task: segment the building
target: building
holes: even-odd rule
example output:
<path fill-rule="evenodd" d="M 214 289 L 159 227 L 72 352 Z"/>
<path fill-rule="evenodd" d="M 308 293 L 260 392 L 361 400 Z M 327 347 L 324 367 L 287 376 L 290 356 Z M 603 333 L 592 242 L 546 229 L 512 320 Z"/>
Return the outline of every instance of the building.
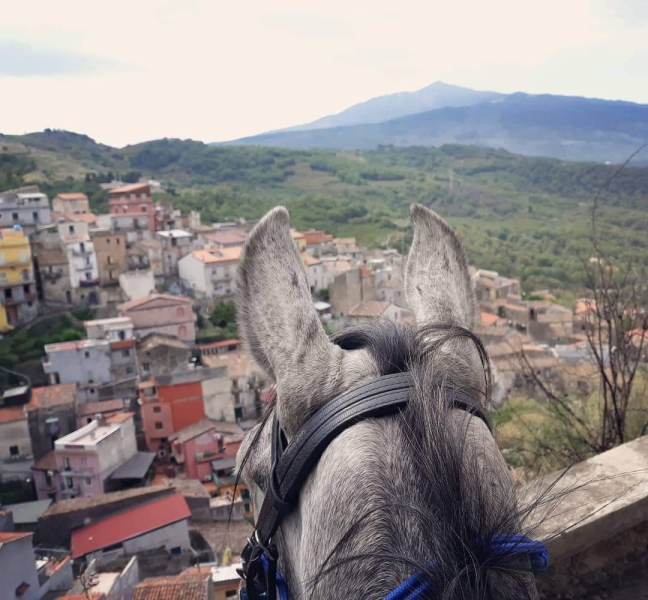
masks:
<path fill-rule="evenodd" d="M 167 453 L 169 437 L 174 433 L 207 417 L 217 420 L 235 421 L 235 413 L 231 391 L 231 384 L 224 367 L 219 368 L 197 368 L 193 370 L 157 376 L 138 384 L 140 405 L 146 444 L 149 451 Z"/>
<path fill-rule="evenodd" d="M 4 479 L 26 479 L 30 477 L 30 472 L 33 461 L 31 443 L 25 405 L 21 406 L 10 406 L 0 407 L 0 476 Z"/>
<path fill-rule="evenodd" d="M 74 560 L 83 558 L 87 561 L 95 558 L 99 562 L 109 563 L 119 556 L 128 556 L 158 548 L 163 547 L 172 555 L 188 551 L 191 547 L 189 538 L 188 523 L 191 513 L 184 498 L 179 494 L 171 494 L 109 516 L 72 532 L 71 538 L 72 556 Z"/>
<path fill-rule="evenodd" d="M 19 224 L 28 236 L 35 233 L 39 225 L 51 223 L 51 215 L 49 199 L 45 194 L 40 192 L 38 186 L 27 186 L 16 189 L 0 192 L 0 228 L 9 228 Z"/>
<path fill-rule="evenodd" d="M 33 536 L 32 532 L 0 532 L 0 588 L 3 599 L 40 600 L 47 595 L 54 597 L 55 592 L 65 593 L 73 583 L 72 563 L 69 556 L 65 553 L 51 551 L 45 552 L 34 550 L 32 540 Z"/>
<path fill-rule="evenodd" d="M 162 251 L 163 273 L 165 277 L 173 277 L 178 275 L 178 261 L 192 250 L 193 233 L 179 229 L 173 229 L 166 231 L 158 231 L 155 236 L 161 241 L 162 247 Z"/>
<path fill-rule="evenodd" d="M 362 258 L 362 250 L 357 245 L 355 238 L 335 238 L 331 241 L 337 255 L 347 255 L 353 258 L 360 259 Z"/>
<path fill-rule="evenodd" d="M 333 243 L 333 236 L 323 231 L 317 230 L 311 230 L 302 232 L 306 241 L 306 250 L 308 254 L 317 258 L 326 254 L 333 254 L 335 250 Z"/>
<path fill-rule="evenodd" d="M 219 249 L 241 247 L 245 245 L 246 240 L 245 236 L 235 232 L 231 231 L 229 232 L 210 233 L 200 236 L 214 248 Z"/>
<path fill-rule="evenodd" d="M 134 383 L 138 373 L 137 356 L 135 345 L 134 325 L 131 319 L 127 317 L 112 318 L 88 321 L 84 322 L 88 339 L 105 340 L 109 341 L 111 368 L 111 379 L 110 383 L 113 387 L 131 381 L 133 385 L 133 393 L 131 397 L 135 397 Z"/>
<path fill-rule="evenodd" d="M 51 384 L 70 383 L 78 383 L 78 399 L 82 402 L 99 400 L 99 386 L 112 383 L 111 341 L 107 339 L 86 339 L 45 345 L 46 357 L 42 359 L 43 370 L 48 376 Z"/>
<path fill-rule="evenodd" d="M 67 215 L 90 213 L 89 201 L 86 195 L 82 193 L 61 193 L 56 195 L 52 201 L 52 212 Z"/>
<path fill-rule="evenodd" d="M 349 320 L 364 320 L 378 318 L 387 318 L 395 322 L 401 322 L 410 315 L 409 311 L 388 302 L 375 300 L 368 300 L 360 303 L 353 308 L 347 315 Z"/>
<path fill-rule="evenodd" d="M 42 296 L 41 300 L 47 304 L 64 304 L 71 305 L 73 301 L 70 285 L 70 273 L 68 257 L 64 249 L 58 244 L 59 240 L 57 235 L 57 245 L 53 247 L 40 244 L 35 241 L 34 246 L 34 263 L 36 267 Z"/>
<path fill-rule="evenodd" d="M 376 295 L 378 300 L 388 302 L 403 308 L 407 308 L 406 298 L 405 297 L 403 281 L 395 278 L 393 279 L 385 279 L 378 283 L 376 290 Z"/>
<path fill-rule="evenodd" d="M 191 360 L 192 351 L 189 345 L 176 337 L 162 334 L 149 334 L 137 341 L 137 352 L 139 372 L 142 379 L 188 370 L 193 364 Z"/>
<path fill-rule="evenodd" d="M 182 467 L 186 477 L 199 480 L 205 482 L 212 481 L 212 461 L 226 460 L 228 466 L 217 465 L 218 470 L 230 468 L 234 468 L 236 464 L 236 454 L 241 442 L 227 443 L 227 436 L 243 437 L 243 432 L 237 424 L 203 419 L 169 436 L 171 455 L 175 462 Z"/>
<path fill-rule="evenodd" d="M 128 300 L 138 300 L 155 293 L 155 277 L 153 271 L 149 269 L 143 270 L 128 270 L 119 274 L 119 285 L 122 292 Z"/>
<path fill-rule="evenodd" d="M 38 305 L 34 271 L 29 239 L 24 231 L 19 225 L 14 228 L 0 230 L 0 331 L 6 331 L 14 326 L 22 324 L 38 316 Z"/>
<path fill-rule="evenodd" d="M 32 388 L 30 402 L 25 406 L 26 411 L 33 458 L 37 461 L 54 449 L 54 442 L 59 438 L 67 435 L 77 429 L 76 405 L 77 389 L 76 383 L 65 383 L 63 384 Z"/>
<path fill-rule="evenodd" d="M 209 298 L 230 296 L 235 292 L 237 271 L 242 249 L 241 247 L 231 247 L 231 248 L 196 250 L 179 260 L 178 265 L 179 275 L 183 282 L 198 295 Z"/>
<path fill-rule="evenodd" d="M 334 315 L 345 316 L 349 314 L 353 308 L 357 306 L 364 301 L 371 301 L 376 300 L 375 276 L 372 270 L 365 267 L 361 267 L 345 271 L 336 276 L 330 288 L 330 302 L 332 306 L 332 312 Z"/>
<path fill-rule="evenodd" d="M 126 248 L 126 236 L 124 232 L 114 231 L 108 228 L 90 230 L 90 236 L 94 246 L 98 267 L 100 285 L 103 287 L 119 285 L 120 274 L 127 269 Z"/>
<path fill-rule="evenodd" d="M 68 259 L 70 288 L 69 293 L 70 303 L 91 305 L 100 303 L 97 287 L 99 283 L 99 275 L 98 264 L 93 242 L 90 238 L 88 224 L 84 222 L 73 223 L 69 222 L 58 223 L 59 236 Z"/>
<path fill-rule="evenodd" d="M 474 272 L 471 277 L 474 283 L 477 299 L 482 310 L 487 312 L 500 314 L 499 308 L 505 304 L 518 302 L 521 298 L 521 286 L 519 280 L 500 276 L 497 272 L 480 269 Z"/>
<path fill-rule="evenodd" d="M 39 499 L 50 498 L 56 500 L 81 496 L 89 497 L 96 496 L 119 487 L 118 481 L 110 481 L 111 476 L 138 454 L 135 433 L 133 413 L 121 413 L 104 420 L 95 420 L 70 434 L 56 440 L 52 458 L 48 455 L 34 467 L 34 480 Z M 149 467 L 154 457 L 150 456 Z"/>
<path fill-rule="evenodd" d="M 291 228 L 291 234 L 292 238 L 296 245 L 300 254 L 301 255 L 305 255 L 307 246 L 306 238 L 303 234 Z"/>
<path fill-rule="evenodd" d="M 320 260 L 308 254 L 303 254 L 303 261 L 306 267 L 307 281 L 310 289 L 315 292 L 324 289 L 328 289 L 328 275 L 327 270 Z"/>
<path fill-rule="evenodd" d="M 124 303 L 118 307 L 120 315 L 130 318 L 134 325 L 135 336 L 140 339 L 149 334 L 156 333 L 174 336 L 192 345 L 195 343 L 195 323 L 196 317 L 193 311 L 192 300 L 188 297 L 163 294 L 152 294 L 146 297 Z"/>
<path fill-rule="evenodd" d="M 205 569 L 204 573 L 182 573 L 176 576 L 156 577 L 146 579 L 137 585 L 133 591 L 132 600 L 219 600 L 236 596 L 215 593 L 215 589 L 209 569 Z M 232 586 L 227 586 L 228 591 Z"/>
<path fill-rule="evenodd" d="M 150 185 L 146 183 L 137 183 L 115 188 L 108 191 L 109 199 L 109 211 L 111 215 L 120 215 L 113 222 L 114 228 L 123 229 L 137 234 L 146 229 L 151 235 L 155 230 L 155 207 L 151 197 Z M 128 218 L 132 219 L 129 224 Z M 144 239 L 142 236 L 137 239 Z"/>

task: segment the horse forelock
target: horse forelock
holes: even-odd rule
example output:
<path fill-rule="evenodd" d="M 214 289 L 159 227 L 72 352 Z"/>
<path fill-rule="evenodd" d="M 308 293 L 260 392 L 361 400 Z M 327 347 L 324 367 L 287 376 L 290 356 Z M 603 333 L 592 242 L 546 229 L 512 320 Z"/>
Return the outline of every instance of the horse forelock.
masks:
<path fill-rule="evenodd" d="M 330 445 L 301 493 L 301 512 L 286 521 L 278 538 L 282 569 L 292 588 L 301 590 L 306 598 L 378 598 L 418 570 L 428 572 L 436 590 L 429 598 L 535 598 L 524 571 L 517 573 L 510 564 L 487 556 L 484 549 L 494 535 L 521 532 L 522 524 L 510 476 L 489 431 L 481 421 L 451 407 L 447 397 L 448 388 L 465 390 L 486 403 L 490 387 L 490 365 L 481 341 L 465 328 L 450 324 L 416 328 L 379 320 L 345 330 L 332 338 L 344 350 L 368 349 L 381 376 L 406 370 L 412 374 L 412 393 L 407 407 L 395 416 L 365 421 L 344 432 Z M 267 416 L 247 450 L 243 463 L 268 440 Z M 270 465 L 257 460 L 248 474 L 264 489 Z M 299 566 L 288 559 L 299 555 Z M 289 546 L 299 539 L 299 548 Z"/>

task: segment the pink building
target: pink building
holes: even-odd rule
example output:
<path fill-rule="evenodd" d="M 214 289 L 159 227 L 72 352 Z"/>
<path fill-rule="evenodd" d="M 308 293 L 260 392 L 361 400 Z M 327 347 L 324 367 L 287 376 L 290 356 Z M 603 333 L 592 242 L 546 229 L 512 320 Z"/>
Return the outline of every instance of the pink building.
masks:
<path fill-rule="evenodd" d="M 137 450 L 133 413 L 119 413 L 106 419 L 94 420 L 76 431 L 55 441 L 55 449 L 40 460 L 33 466 L 34 480 L 39 499 L 49 499 L 57 500 L 70 498 L 95 496 L 121 487 L 121 481 L 115 478 L 115 474 L 125 470 L 123 466 L 128 465 L 130 471 L 140 470 L 148 460 L 145 473 L 153 460 L 153 455 L 142 456 Z"/>
<path fill-rule="evenodd" d="M 188 343 L 193 344 L 196 336 L 195 323 L 196 316 L 193 311 L 192 300 L 188 297 L 163 294 L 151 294 L 151 295 L 124 303 L 118 307 L 120 316 L 128 317 L 132 320 L 136 337 L 141 338 L 151 333 L 159 333 L 174 336 Z"/>
<path fill-rule="evenodd" d="M 213 481 L 213 472 L 235 467 L 236 455 L 241 442 L 231 440 L 239 440 L 242 432 L 237 424 L 222 422 L 216 422 L 204 419 L 175 433 L 168 438 L 171 443 L 171 454 L 177 464 L 183 466 L 185 475 L 189 478 L 198 479 L 203 482 Z M 216 463 L 219 467 L 216 471 L 213 464 Z M 228 467 L 223 466 L 226 462 Z"/>
<path fill-rule="evenodd" d="M 143 183 L 137 183 L 113 189 L 108 191 L 109 199 L 109 210 L 111 214 L 127 215 L 134 218 L 145 215 L 147 218 L 148 228 L 151 233 L 155 232 L 155 208 L 152 201 L 150 188 L 149 184 Z"/>

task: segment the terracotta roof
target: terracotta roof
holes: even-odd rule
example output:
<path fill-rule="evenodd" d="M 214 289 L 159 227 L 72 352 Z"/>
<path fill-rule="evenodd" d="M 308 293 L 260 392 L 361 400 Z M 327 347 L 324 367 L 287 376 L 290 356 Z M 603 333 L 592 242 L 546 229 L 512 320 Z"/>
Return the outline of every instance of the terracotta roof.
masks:
<path fill-rule="evenodd" d="M 144 309 L 147 303 L 160 299 L 168 301 L 174 305 L 179 304 L 191 304 L 191 299 L 184 296 L 165 294 L 151 294 L 151 295 L 124 303 L 118 306 L 118 310 L 121 312 L 137 309 Z"/>
<path fill-rule="evenodd" d="M 57 471 L 56 456 L 55 451 L 51 451 L 46 454 L 38 461 L 33 465 L 32 469 L 45 471 L 48 470 Z"/>
<path fill-rule="evenodd" d="M 120 411 L 124 408 L 124 399 L 112 399 L 102 401 L 81 403 L 77 407 L 77 416 L 92 415 L 99 413 L 104 413 Z"/>
<path fill-rule="evenodd" d="M 138 351 L 146 351 L 152 348 L 160 346 L 167 346 L 185 350 L 190 350 L 190 347 L 180 339 L 170 336 L 162 334 L 153 333 L 146 336 L 138 341 Z"/>
<path fill-rule="evenodd" d="M 134 412 L 118 412 L 118 413 L 111 415 L 106 418 L 106 422 L 112 424 L 120 424 L 126 422 L 134 417 Z"/>
<path fill-rule="evenodd" d="M 235 233 L 215 233 L 213 234 L 208 234 L 203 236 L 212 243 L 221 245 L 228 244 L 238 244 L 243 245 L 247 239 L 243 236 Z"/>
<path fill-rule="evenodd" d="M 137 585 L 133 591 L 132 600 L 206 600 L 210 597 L 211 575 L 210 571 L 202 574 L 183 574 L 173 577 L 158 577 L 146 579 Z"/>
<path fill-rule="evenodd" d="M 134 184 L 126 185 L 124 186 L 108 190 L 108 195 L 114 195 L 127 193 L 134 192 L 138 190 L 142 190 L 145 188 L 150 188 L 149 183 L 136 183 Z"/>
<path fill-rule="evenodd" d="M 66 214 L 62 213 L 52 212 L 51 217 L 53 222 L 84 222 L 90 224 L 95 223 L 97 219 L 96 215 L 92 213 Z"/>
<path fill-rule="evenodd" d="M 333 241 L 333 236 L 324 232 L 320 230 L 316 230 L 312 231 L 307 231 L 303 232 L 307 245 L 313 245 L 320 244 Z"/>
<path fill-rule="evenodd" d="M 485 312 L 481 312 L 481 326 L 488 327 L 496 325 L 500 318 L 497 315 Z"/>
<path fill-rule="evenodd" d="M 28 411 L 34 410 L 40 408 L 48 408 L 60 405 L 74 403 L 76 399 L 77 385 L 76 383 L 61 384 L 32 388 L 31 400 L 27 406 Z"/>
<path fill-rule="evenodd" d="M 158 494 L 166 488 L 159 486 L 147 486 L 149 487 L 134 488 L 116 492 L 105 493 L 100 495 L 88 497 L 81 497 L 59 501 L 50 506 L 44 514 L 45 517 L 61 514 L 66 514 L 99 506 L 108 505 L 125 499 L 134 498 L 139 496 L 144 497 L 151 494 Z M 142 502 L 146 502 L 146 498 L 143 498 Z"/>
<path fill-rule="evenodd" d="M 214 423 L 208 419 L 203 419 L 178 431 L 170 435 L 168 438 L 171 441 L 177 440 L 178 442 L 182 444 L 202 434 L 215 429 Z"/>
<path fill-rule="evenodd" d="M 172 494 L 115 514 L 72 532 L 71 537 L 72 555 L 74 559 L 81 557 L 87 554 L 164 527 L 190 517 L 191 513 L 184 498 L 179 494 Z"/>
<path fill-rule="evenodd" d="M 33 535 L 33 532 L 0 532 L 0 544 L 9 543 Z"/>
<path fill-rule="evenodd" d="M 298 240 L 305 239 L 305 235 L 298 231 L 293 229 L 292 231 L 291 229 L 291 235 L 293 239 L 294 240 Z"/>
<path fill-rule="evenodd" d="M 351 310 L 348 315 L 350 317 L 377 317 L 383 315 L 391 303 L 387 302 L 374 300 L 368 300 L 360 303 Z"/>
<path fill-rule="evenodd" d="M 232 346 L 237 345 L 235 346 L 240 346 L 240 339 L 229 339 L 221 341 L 205 344 L 199 344 L 198 347 L 200 351 L 205 350 L 214 349 Z"/>
<path fill-rule="evenodd" d="M 25 408 L 24 406 L 16 406 L 14 407 L 0 407 L 0 424 L 4 423 L 8 423 L 18 421 L 26 419 Z"/>
<path fill-rule="evenodd" d="M 58 193 L 55 198 L 59 198 L 63 200 L 88 200 L 88 198 L 85 194 L 81 193 Z"/>
<path fill-rule="evenodd" d="M 205 264 L 212 264 L 224 262 L 238 261 L 241 257 L 242 247 L 233 247 L 229 248 L 225 248 L 206 250 L 197 250 L 192 253 L 193 257 Z"/>
<path fill-rule="evenodd" d="M 321 261 L 318 259 L 309 255 L 310 254 L 305 254 L 302 259 L 305 265 L 308 266 L 313 266 L 321 264 Z"/>

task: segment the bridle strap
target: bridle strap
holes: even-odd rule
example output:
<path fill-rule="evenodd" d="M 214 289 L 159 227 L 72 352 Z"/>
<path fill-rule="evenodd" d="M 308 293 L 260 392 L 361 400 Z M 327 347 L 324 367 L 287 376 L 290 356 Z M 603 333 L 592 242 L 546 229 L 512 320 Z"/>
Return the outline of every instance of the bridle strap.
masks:
<path fill-rule="evenodd" d="M 261 597 L 258 591 L 259 586 L 266 588 L 269 599 L 275 596 L 274 584 L 263 569 L 260 558 L 264 554 L 269 562 L 276 561 L 277 552 L 272 543 L 272 539 L 282 521 L 297 505 L 301 487 L 332 440 L 345 430 L 365 419 L 384 416 L 398 412 L 407 404 L 412 387 L 411 374 L 404 372 L 384 376 L 357 387 L 327 403 L 308 420 L 293 439 L 287 444 L 275 410 L 272 427 L 272 441 L 271 445 L 272 465 L 270 478 L 253 535 L 243 553 L 243 570 L 248 596 L 252 600 Z M 444 391 L 451 406 L 465 411 L 483 420 L 490 429 L 490 423 L 479 402 L 466 392 L 457 388 L 449 388 Z M 261 579 L 262 575 L 265 580 L 265 587 Z"/>

